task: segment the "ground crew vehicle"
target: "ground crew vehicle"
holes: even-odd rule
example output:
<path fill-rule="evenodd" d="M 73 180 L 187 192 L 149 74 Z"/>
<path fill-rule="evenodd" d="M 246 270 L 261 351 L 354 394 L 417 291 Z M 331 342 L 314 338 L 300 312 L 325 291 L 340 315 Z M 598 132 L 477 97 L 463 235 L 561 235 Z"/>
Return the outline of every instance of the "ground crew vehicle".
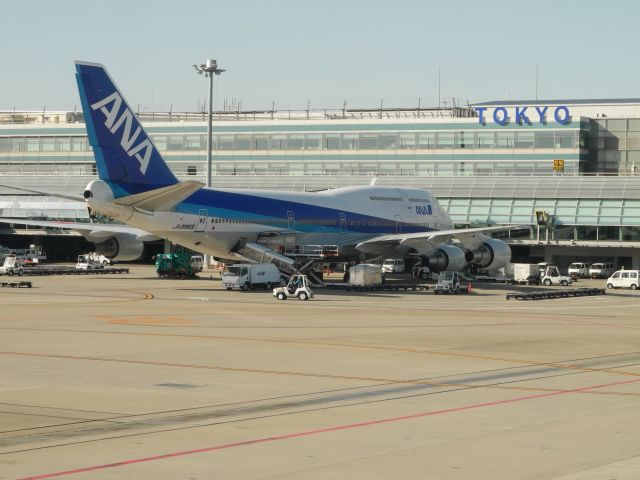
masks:
<path fill-rule="evenodd" d="M 349 278 L 348 283 L 350 286 L 361 287 L 376 287 L 382 285 L 383 282 L 381 265 L 367 264 L 358 264 L 349 268 Z"/>
<path fill-rule="evenodd" d="M 640 270 L 620 270 L 617 271 L 607 279 L 607 289 L 620 288 L 629 288 L 633 290 L 637 290 L 640 285 L 639 281 L 640 277 Z"/>
<path fill-rule="evenodd" d="M 608 278 L 615 270 L 612 263 L 600 262 L 602 263 L 596 263 L 592 264 L 589 270 L 589 276 L 592 278 Z"/>
<path fill-rule="evenodd" d="M 170 254 L 159 254 L 155 256 L 156 266 L 156 270 L 159 277 L 178 278 L 194 278 L 198 272 L 202 271 L 202 257 L 198 255 L 191 255 L 191 253 L 185 250 L 178 250 Z"/>
<path fill-rule="evenodd" d="M 0 274 L 3 274 L 11 276 L 15 274 L 16 275 L 21 276 L 25 273 L 21 263 L 18 260 L 15 254 L 6 254 L 3 264 L 0 268 Z"/>
<path fill-rule="evenodd" d="M 416 279 L 427 280 L 431 278 L 432 274 L 430 267 L 420 264 L 413 266 L 411 271 L 412 277 Z"/>
<path fill-rule="evenodd" d="M 533 284 L 537 285 L 540 284 L 541 280 L 540 272 L 538 264 L 525 264 L 517 263 L 513 265 L 513 283 L 532 285 Z"/>
<path fill-rule="evenodd" d="M 98 257 L 89 254 L 78 255 L 77 263 L 75 268 L 79 270 L 96 270 L 103 269 L 104 267 L 103 263 L 99 261 Z"/>
<path fill-rule="evenodd" d="M 403 259 L 385 259 L 382 266 L 382 272 L 387 273 L 400 273 L 404 272 L 405 264 Z"/>
<path fill-rule="evenodd" d="M 221 276 L 221 280 L 224 286 L 228 290 L 238 288 L 246 291 L 258 287 L 262 287 L 270 291 L 274 285 L 280 284 L 281 280 L 281 275 L 279 270 L 274 264 L 268 263 L 262 263 L 260 264 L 235 264 L 226 267 Z"/>
<path fill-rule="evenodd" d="M 567 286 L 572 282 L 571 278 L 566 276 L 562 276 L 559 271 L 558 267 L 554 265 L 548 265 L 545 270 L 544 274 L 542 277 L 542 284 L 546 286 L 557 285 Z"/>
<path fill-rule="evenodd" d="M 440 294 L 438 293 L 449 294 L 468 293 L 467 287 L 461 285 L 461 277 L 459 273 L 450 271 L 443 271 L 445 272 L 440 272 L 438 281 L 434 289 L 434 294 Z"/>
<path fill-rule="evenodd" d="M 568 271 L 568 275 L 573 279 L 580 278 L 585 278 L 589 277 L 590 264 L 581 262 L 575 262 L 570 264 Z"/>
<path fill-rule="evenodd" d="M 12 249 L 11 253 L 15 254 L 19 263 L 30 264 L 38 264 L 47 259 L 46 253 L 45 255 L 41 247 L 34 244 L 30 244 L 29 248 L 21 249 Z"/>
<path fill-rule="evenodd" d="M 99 254 L 95 252 L 91 252 L 91 253 L 86 254 L 90 259 L 103 265 L 104 266 L 111 265 L 112 262 L 110 258 L 106 257 L 105 255 Z"/>
<path fill-rule="evenodd" d="M 307 275 L 292 275 L 287 285 L 286 286 L 278 287 L 273 289 L 273 296 L 280 300 L 285 300 L 290 297 L 296 297 L 300 300 L 308 300 L 314 296 L 307 279 Z"/>

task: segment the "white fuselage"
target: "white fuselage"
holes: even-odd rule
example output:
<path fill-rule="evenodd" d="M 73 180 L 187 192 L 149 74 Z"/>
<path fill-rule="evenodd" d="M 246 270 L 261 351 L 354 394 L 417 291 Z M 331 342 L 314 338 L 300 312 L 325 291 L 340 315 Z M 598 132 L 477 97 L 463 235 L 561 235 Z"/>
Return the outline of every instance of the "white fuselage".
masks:
<path fill-rule="evenodd" d="M 181 202 L 170 211 L 146 211 L 126 206 L 116 206 L 101 199 L 88 199 L 89 206 L 96 211 L 196 251 L 220 258 L 236 258 L 234 247 L 241 241 L 254 242 L 262 235 L 280 236 L 297 245 L 335 245 L 342 247 L 353 245 L 361 241 L 381 235 L 420 232 L 453 228 L 451 220 L 432 195 L 425 190 L 410 188 L 364 187 L 347 187 L 338 189 L 305 193 L 230 189 L 205 189 Z"/>

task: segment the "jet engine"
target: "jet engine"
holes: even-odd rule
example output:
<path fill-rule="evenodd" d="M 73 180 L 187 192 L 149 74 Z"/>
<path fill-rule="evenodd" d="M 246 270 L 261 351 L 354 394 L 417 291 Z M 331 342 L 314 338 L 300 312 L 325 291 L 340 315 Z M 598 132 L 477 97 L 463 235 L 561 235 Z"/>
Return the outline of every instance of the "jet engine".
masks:
<path fill-rule="evenodd" d="M 491 270 L 495 270 L 508 264 L 511 259 L 511 250 L 507 243 L 501 240 L 488 238 L 477 249 L 467 251 L 465 255 L 466 261 L 474 264 L 481 268 Z"/>
<path fill-rule="evenodd" d="M 138 239 L 136 235 L 123 233 L 117 233 L 112 236 L 94 240 L 96 253 L 104 255 L 114 261 L 132 261 L 138 259 L 143 255 L 144 243 Z"/>
<path fill-rule="evenodd" d="M 431 270 L 435 272 L 448 271 L 458 271 L 462 270 L 466 263 L 464 251 L 456 246 L 450 245 L 441 245 L 435 253 L 427 257 L 427 263 Z"/>

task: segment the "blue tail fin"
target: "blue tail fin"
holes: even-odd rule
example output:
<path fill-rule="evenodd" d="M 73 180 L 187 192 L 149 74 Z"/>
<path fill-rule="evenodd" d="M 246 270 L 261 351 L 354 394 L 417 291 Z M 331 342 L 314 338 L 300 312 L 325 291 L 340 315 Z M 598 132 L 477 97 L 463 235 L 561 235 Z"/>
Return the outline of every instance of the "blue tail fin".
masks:
<path fill-rule="evenodd" d="M 178 181 L 162 158 L 130 107 L 102 65 L 76 61 L 76 76 L 90 144 L 93 148 L 99 177 L 112 185 L 116 197 L 137 193 L 178 183 Z"/>

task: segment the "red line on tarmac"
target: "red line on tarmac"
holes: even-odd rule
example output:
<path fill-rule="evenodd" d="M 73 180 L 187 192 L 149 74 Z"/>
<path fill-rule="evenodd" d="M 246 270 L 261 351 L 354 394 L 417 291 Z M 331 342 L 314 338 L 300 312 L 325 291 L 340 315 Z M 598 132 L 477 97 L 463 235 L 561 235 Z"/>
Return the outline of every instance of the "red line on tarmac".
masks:
<path fill-rule="evenodd" d="M 424 412 L 403 416 L 362 422 L 306 431 L 276 436 L 266 437 L 208 447 L 122 461 L 118 462 L 87 467 L 21 478 L 16 480 L 40 480 L 105 469 L 189 455 L 257 444 L 285 440 L 331 432 L 358 428 L 419 418 L 424 417 L 475 409 L 561 395 L 636 383 L 640 382 L 640 379 L 628 380 L 567 390 L 560 390 L 552 392 L 513 398 L 434 411 Z"/>

